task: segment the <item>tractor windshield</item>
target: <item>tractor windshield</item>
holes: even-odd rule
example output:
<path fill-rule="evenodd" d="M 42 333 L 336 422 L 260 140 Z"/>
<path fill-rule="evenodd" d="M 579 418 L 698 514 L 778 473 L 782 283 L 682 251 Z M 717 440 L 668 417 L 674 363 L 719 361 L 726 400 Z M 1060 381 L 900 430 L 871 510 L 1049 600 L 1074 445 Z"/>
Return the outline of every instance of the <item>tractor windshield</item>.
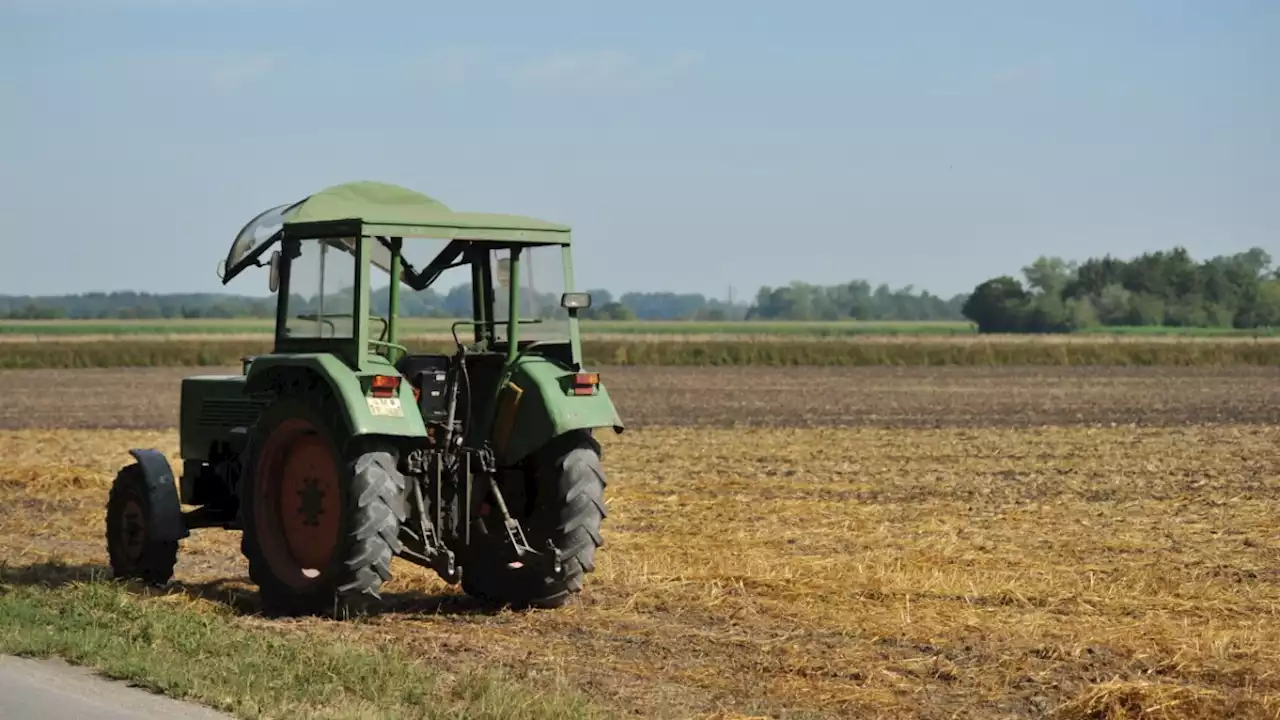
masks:
<path fill-rule="evenodd" d="M 299 243 L 300 254 L 291 263 L 284 335 L 294 338 L 339 338 L 348 339 L 354 337 L 354 289 L 356 278 L 356 261 L 347 244 L 353 241 L 329 240 L 304 240 Z"/>
<path fill-rule="evenodd" d="M 521 341 L 547 341 L 568 340 L 570 332 L 567 312 L 560 305 L 561 294 L 565 291 L 564 250 L 561 246 L 535 246 L 522 248 L 518 269 L 519 299 L 518 320 L 540 319 L 538 324 L 521 324 L 517 334 Z M 504 248 L 489 251 L 493 274 L 494 318 L 500 322 L 510 319 L 509 304 L 510 250 Z M 501 341 L 508 337 L 508 325 L 496 325 L 495 338 Z"/>

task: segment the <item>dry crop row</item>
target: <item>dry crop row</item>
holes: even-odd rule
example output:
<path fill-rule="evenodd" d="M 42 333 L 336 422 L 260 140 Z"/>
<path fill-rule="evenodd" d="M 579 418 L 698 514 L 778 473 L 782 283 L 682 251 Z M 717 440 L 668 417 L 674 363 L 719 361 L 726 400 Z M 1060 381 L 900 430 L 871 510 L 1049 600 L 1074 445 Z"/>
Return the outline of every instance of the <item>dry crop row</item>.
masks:
<path fill-rule="evenodd" d="M 1247 340 L 1129 340 L 1101 339 L 1066 342 L 1021 338 L 975 339 L 966 337 L 953 339 L 925 338 L 885 342 L 854 340 L 660 340 L 646 339 L 614 340 L 585 339 L 583 343 L 584 356 L 591 365 L 688 366 L 926 366 L 1220 366 L 1233 365 L 1280 366 L 1280 343 L 1269 339 Z M 206 366 L 237 364 L 243 356 L 265 353 L 271 347 L 268 339 L 211 339 L 66 341 L 62 342 L 10 342 L 0 344 L 0 369 L 122 367 Z M 450 352 L 451 344 L 439 341 L 410 342 L 412 349 L 423 352 Z"/>
<path fill-rule="evenodd" d="M 878 429 L 648 429 L 604 438 L 611 504 L 604 551 L 581 604 L 557 612 L 484 614 L 424 571 L 398 564 L 386 614 L 364 623 L 241 621 L 257 628 L 399 648 L 430 663 L 504 667 L 532 677 L 557 676 L 610 707 L 648 717 L 848 717 L 1275 718 L 1280 710 L 1280 548 L 1273 528 L 1280 501 L 1274 425 L 1206 427 L 886 430 Z M 125 448 L 140 445 L 175 451 L 173 431 L 0 431 L 0 559 L 8 583 L 40 582 L 55 561 L 72 564 L 72 575 L 87 576 L 104 563 L 100 524 L 106 488 Z M 232 533 L 205 530 L 184 544 L 176 589 L 253 614 L 255 603 Z"/>

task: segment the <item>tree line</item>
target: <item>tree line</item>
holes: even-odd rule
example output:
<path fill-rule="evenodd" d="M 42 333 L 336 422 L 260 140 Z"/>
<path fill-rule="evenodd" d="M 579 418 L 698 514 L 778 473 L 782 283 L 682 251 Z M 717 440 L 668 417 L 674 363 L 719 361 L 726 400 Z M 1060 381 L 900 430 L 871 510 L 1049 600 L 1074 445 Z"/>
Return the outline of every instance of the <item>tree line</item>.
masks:
<path fill-rule="evenodd" d="M 966 298 L 963 294 L 945 298 L 933 295 L 927 291 L 916 292 L 911 286 L 895 290 L 884 284 L 874 288 L 866 281 L 856 280 L 841 285 L 821 286 L 795 282 L 790 285 L 776 288 L 764 287 L 760 289 L 753 304 L 747 314 L 747 319 L 788 320 L 837 320 L 848 319 L 872 321 L 902 321 L 959 320 L 963 318 L 961 311 Z"/>
<path fill-rule="evenodd" d="M 1166 251 L 1148 252 L 1126 261 L 1109 255 L 1075 264 L 1056 257 L 1041 257 L 1021 271 L 1026 283 L 1006 274 L 980 283 L 962 304 L 962 314 L 977 325 L 980 332 L 1035 333 L 1071 332 L 1099 327 L 1150 326 L 1247 329 L 1280 326 L 1280 270 L 1272 267 L 1272 257 L 1260 247 L 1232 255 L 1219 255 L 1200 262 L 1194 261 L 1184 247 Z"/>
<path fill-rule="evenodd" d="M 592 289 L 593 306 L 580 314 L 586 319 L 751 321 L 764 320 L 972 321 L 981 332 L 1051 333 L 1120 326 L 1163 326 L 1243 329 L 1280 326 L 1280 268 L 1273 267 L 1273 258 L 1262 248 L 1195 261 L 1183 247 L 1147 253 L 1128 260 L 1107 256 L 1078 263 L 1055 257 L 1041 257 L 1021 270 L 1021 279 L 1006 274 L 980 283 L 971 293 L 945 298 L 909 287 L 896 289 L 859 280 L 828 286 L 797 282 L 777 287 L 761 287 L 752 300 L 731 303 L 698 293 L 628 292 L 616 296 L 606 289 Z M 275 311 L 274 298 L 205 293 L 154 294 L 134 292 L 91 293 L 41 297 L 0 295 L 0 319 L 92 319 L 271 318 Z M 401 292 L 401 314 L 410 317 L 468 317 L 471 311 L 471 290 L 468 283 L 448 289 Z M 544 316 L 557 311 L 558 295 L 525 290 L 521 300 L 525 313 Z M 385 286 L 373 292 L 373 311 L 385 314 L 389 301 Z M 315 304 L 312 298 L 294 306 L 301 310 Z"/>
<path fill-rule="evenodd" d="M 894 290 L 885 285 L 874 288 L 863 280 L 840 285 L 822 286 L 797 282 L 778 288 L 762 287 L 753 302 L 730 302 L 698 293 L 651 292 L 627 292 L 617 296 L 606 289 L 591 289 L 592 307 L 579 314 L 586 319 L 615 320 L 695 320 L 718 321 L 771 320 L 964 320 L 961 311 L 965 296 L 944 299 L 908 288 Z M 0 319 L 104 319 L 273 318 L 275 313 L 275 298 L 217 294 L 151 294 L 132 291 L 37 297 L 0 295 Z M 419 292 L 403 291 L 400 297 L 400 313 L 407 317 L 469 317 L 471 313 L 471 288 L 468 282 L 441 292 L 431 288 Z M 547 316 L 558 308 L 559 296 L 553 293 L 536 293 L 522 288 L 522 313 Z M 374 313 L 385 313 L 390 303 L 387 287 L 376 289 L 370 298 Z M 301 312 L 319 309 L 315 298 L 295 298 L 291 306 Z M 327 295 L 326 306 L 333 309 L 344 302 L 342 294 Z M 499 304 L 505 303 L 506 297 L 498 297 Z"/>

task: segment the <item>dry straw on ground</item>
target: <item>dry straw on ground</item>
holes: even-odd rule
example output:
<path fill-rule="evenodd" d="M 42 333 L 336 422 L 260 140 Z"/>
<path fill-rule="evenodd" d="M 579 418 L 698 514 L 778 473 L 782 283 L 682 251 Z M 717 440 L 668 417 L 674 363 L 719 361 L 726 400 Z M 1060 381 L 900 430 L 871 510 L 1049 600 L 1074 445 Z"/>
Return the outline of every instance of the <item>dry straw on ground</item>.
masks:
<path fill-rule="evenodd" d="M 611 478 L 607 546 L 581 603 L 558 612 L 485 615 L 423 571 L 399 563 L 386 614 L 362 623 L 240 621 L 276 631 L 342 637 L 354 643 L 391 644 L 442 664 L 491 665 L 562 679 L 614 707 L 649 717 L 844 717 L 1280 718 L 1280 544 L 1274 528 L 1280 506 L 1279 430 L 1273 425 L 1164 428 L 848 429 L 648 429 L 605 439 L 605 462 Z M 94 566 L 103 563 L 102 508 L 109 479 L 131 445 L 175 451 L 176 435 L 167 431 L 27 431 L 0 432 L 0 558 L 12 568 L 57 559 Z M 204 530 L 185 544 L 177 572 L 184 590 L 252 612 L 235 534 Z"/>

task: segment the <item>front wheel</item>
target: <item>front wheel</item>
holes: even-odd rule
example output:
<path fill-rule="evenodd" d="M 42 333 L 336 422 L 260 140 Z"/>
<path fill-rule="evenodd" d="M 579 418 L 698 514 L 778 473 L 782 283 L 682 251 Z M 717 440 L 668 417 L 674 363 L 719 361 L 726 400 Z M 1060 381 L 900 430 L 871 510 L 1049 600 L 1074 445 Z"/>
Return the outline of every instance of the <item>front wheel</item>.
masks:
<path fill-rule="evenodd" d="M 152 499 L 142 467 L 135 463 L 123 468 L 117 475 L 110 490 L 106 516 L 106 535 L 109 558 L 114 578 L 139 580 L 153 585 L 163 585 L 172 578 L 178 550 L 178 541 L 152 538 L 149 529 L 154 526 L 153 515 L 160 510 L 152 505 Z"/>
<path fill-rule="evenodd" d="M 525 486 L 508 498 L 508 509 L 524 529 L 528 544 L 537 551 L 544 551 L 549 539 L 561 553 L 564 574 L 557 579 L 532 564 L 511 568 L 504 552 L 501 524 L 495 510 L 490 516 L 490 534 L 475 536 L 462 575 L 462 587 L 466 593 L 486 602 L 524 607 L 556 608 L 563 605 L 575 594 L 581 592 L 586 574 L 593 570 L 596 550 L 603 545 L 601 526 L 607 515 L 604 493 L 607 482 L 602 468 L 600 447 L 587 432 L 574 432 L 556 439 L 536 455 L 531 464 L 533 473 L 525 477 Z"/>

